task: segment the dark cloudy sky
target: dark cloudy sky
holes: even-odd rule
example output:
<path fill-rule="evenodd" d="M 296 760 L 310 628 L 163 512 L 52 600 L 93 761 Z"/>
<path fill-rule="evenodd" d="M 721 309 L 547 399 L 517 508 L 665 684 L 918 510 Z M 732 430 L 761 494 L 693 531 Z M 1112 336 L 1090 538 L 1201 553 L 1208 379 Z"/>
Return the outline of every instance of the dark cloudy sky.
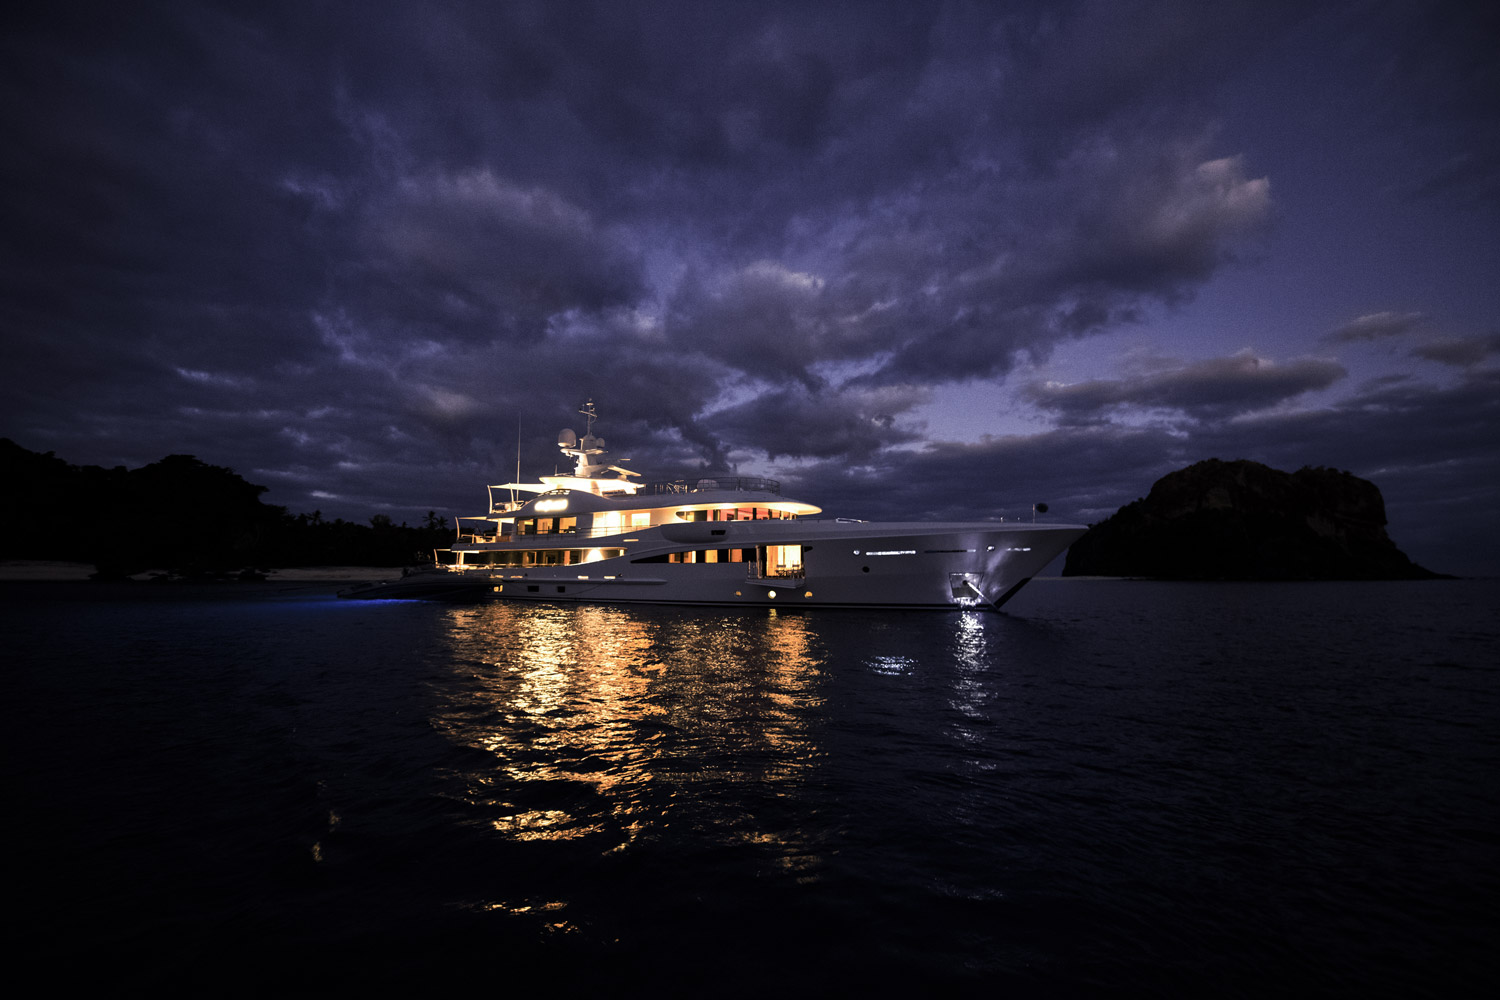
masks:
<path fill-rule="evenodd" d="M 1500 33 L 1492 5 L 1466 3 L 451 3 L 59 3 L 11 13 L 0 46 L 1 435 L 80 464 L 137 466 L 179 452 L 233 468 L 289 509 L 353 518 L 473 513 L 514 470 L 518 420 L 527 476 L 553 471 L 556 433 L 591 396 L 613 449 L 652 479 L 711 469 L 772 476 L 833 514 L 866 517 L 1020 516 L 1041 499 L 1063 520 L 1098 521 L 1172 469 L 1206 457 L 1343 468 L 1376 481 L 1387 497 L 1393 537 L 1419 562 L 1450 572 L 1500 572 Z"/>

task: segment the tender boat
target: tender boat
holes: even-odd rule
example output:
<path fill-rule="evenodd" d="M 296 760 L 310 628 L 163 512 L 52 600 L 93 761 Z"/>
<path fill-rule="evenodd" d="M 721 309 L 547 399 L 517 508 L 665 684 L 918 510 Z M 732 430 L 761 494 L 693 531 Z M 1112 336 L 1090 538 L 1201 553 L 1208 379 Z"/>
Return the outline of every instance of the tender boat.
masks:
<path fill-rule="evenodd" d="M 489 512 L 459 519 L 459 535 L 450 548 L 437 550 L 434 569 L 344 593 L 357 598 L 481 597 L 556 602 L 662 603 L 779 607 L 998 608 L 1087 530 L 1085 526 L 1001 521 L 936 523 L 874 522 L 817 517 L 820 507 L 782 496 L 778 482 L 759 478 L 720 476 L 656 483 L 637 483 L 638 473 L 608 462 L 605 440 L 592 433 L 596 415 L 592 401 L 579 411 L 588 419 L 583 437 L 563 429 L 556 443 L 575 462 L 572 475 L 543 476 L 535 483 L 513 482 L 489 487 Z"/>

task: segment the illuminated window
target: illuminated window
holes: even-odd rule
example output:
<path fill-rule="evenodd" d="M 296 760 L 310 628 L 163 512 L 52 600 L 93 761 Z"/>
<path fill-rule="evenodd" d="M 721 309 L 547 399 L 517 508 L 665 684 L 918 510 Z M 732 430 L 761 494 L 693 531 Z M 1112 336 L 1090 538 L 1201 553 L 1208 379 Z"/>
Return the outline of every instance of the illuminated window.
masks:
<path fill-rule="evenodd" d="M 770 545 L 765 547 L 765 557 L 764 576 L 769 577 L 799 577 L 803 575 L 802 562 L 802 545 Z"/>

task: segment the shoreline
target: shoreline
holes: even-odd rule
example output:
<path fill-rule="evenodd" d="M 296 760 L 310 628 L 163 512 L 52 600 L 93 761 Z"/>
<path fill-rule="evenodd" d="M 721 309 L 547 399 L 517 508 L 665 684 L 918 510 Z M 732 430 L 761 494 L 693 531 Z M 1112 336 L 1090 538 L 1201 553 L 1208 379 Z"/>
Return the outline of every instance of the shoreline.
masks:
<path fill-rule="evenodd" d="M 279 568 L 264 570 L 264 579 L 241 580 L 232 575 L 220 579 L 200 580 L 167 579 L 167 570 L 155 569 L 136 574 L 124 580 L 106 581 L 92 580 L 95 564 L 52 560 L 0 560 L 0 583 L 84 582 L 94 584 L 110 583 L 128 587 L 143 583 L 164 586 L 195 585 L 209 587 L 274 583 L 310 583 L 349 584 L 400 579 L 403 567 L 324 566 Z"/>

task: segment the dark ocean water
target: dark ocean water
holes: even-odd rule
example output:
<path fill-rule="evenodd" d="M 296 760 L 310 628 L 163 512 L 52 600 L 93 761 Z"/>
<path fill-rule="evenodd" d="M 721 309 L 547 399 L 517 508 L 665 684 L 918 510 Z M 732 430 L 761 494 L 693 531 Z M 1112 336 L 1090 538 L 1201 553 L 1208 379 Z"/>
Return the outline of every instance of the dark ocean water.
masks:
<path fill-rule="evenodd" d="M 1038 580 L 1002 613 L 777 612 L 706 609 L 338 602 L 325 591 L 8 586 L 5 597 L 13 941 L 50 982 L 254 991 L 367 989 L 393 984 L 506 992 L 797 995 L 888 986 L 1039 995 L 1481 995 L 1500 977 L 1500 590 L 1495 582 L 1257 585 Z"/>

